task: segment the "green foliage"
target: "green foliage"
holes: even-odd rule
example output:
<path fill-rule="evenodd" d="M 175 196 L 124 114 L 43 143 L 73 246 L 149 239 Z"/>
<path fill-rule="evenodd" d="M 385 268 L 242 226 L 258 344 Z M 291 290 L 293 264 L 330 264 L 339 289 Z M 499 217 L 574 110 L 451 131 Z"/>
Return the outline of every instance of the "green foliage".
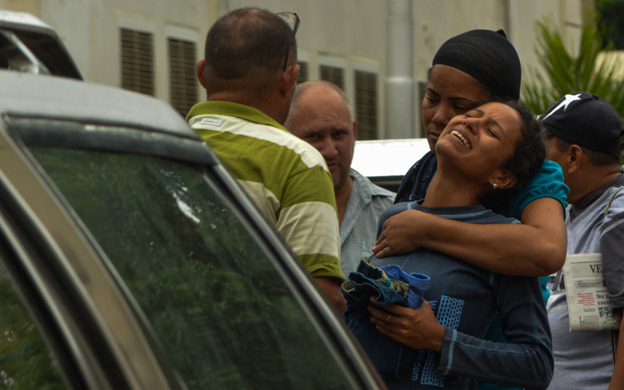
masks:
<path fill-rule="evenodd" d="M 607 59 L 596 67 L 599 54 L 604 51 L 610 50 L 612 46 L 603 47 L 603 31 L 598 27 L 597 17 L 593 17 L 591 21 L 583 26 L 578 52 L 576 56 L 566 50 L 561 34 L 552 18 L 546 18 L 536 23 L 538 41 L 535 50 L 544 73 L 529 67 L 528 72 L 531 76 L 531 80 L 523 84 L 522 99 L 536 114 L 543 113 L 550 105 L 568 93 L 583 91 L 595 94 L 612 104 L 619 112 L 620 116 L 624 116 L 624 81 L 614 79 L 613 59 Z"/>
<path fill-rule="evenodd" d="M 596 10 L 599 15 L 601 27 L 604 29 L 604 33 L 603 40 L 605 45 L 612 43 L 614 48 L 618 50 L 624 50 L 624 0 L 596 0 Z"/>

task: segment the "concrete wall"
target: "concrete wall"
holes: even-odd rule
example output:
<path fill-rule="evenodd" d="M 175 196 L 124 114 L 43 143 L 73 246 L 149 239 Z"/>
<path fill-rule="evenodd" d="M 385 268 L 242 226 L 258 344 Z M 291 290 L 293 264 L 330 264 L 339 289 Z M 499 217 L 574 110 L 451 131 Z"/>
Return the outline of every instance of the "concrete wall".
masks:
<path fill-rule="evenodd" d="M 38 16 L 39 14 L 39 8 L 40 0 L 0 0 L 0 9 L 11 11 L 26 12 Z"/>
<path fill-rule="evenodd" d="M 392 135 L 392 129 L 385 129 L 386 78 L 388 74 L 389 0 L 149 0 L 0 0 L 0 8 L 31 12 L 56 29 L 66 44 L 87 81 L 120 86 L 119 27 L 128 27 L 153 33 L 155 40 L 156 86 L 155 93 L 158 98 L 168 101 L 167 35 L 196 40 L 198 60 L 203 54 L 203 41 L 207 31 L 216 18 L 233 9 L 254 5 L 274 11 L 295 11 L 301 17 L 301 25 L 297 35 L 300 59 L 309 63 L 310 79 L 319 79 L 318 68 L 320 64 L 337 65 L 345 69 L 345 93 L 354 100 L 354 69 L 377 72 L 378 76 L 378 131 L 381 138 Z M 534 49 L 535 36 L 534 29 L 535 21 L 550 15 L 562 31 L 571 48 L 578 43 L 583 7 L 593 7 L 593 0 L 412 0 L 413 42 L 413 77 L 416 82 L 414 88 L 413 110 L 415 114 L 413 136 L 418 136 L 421 129 L 419 81 L 424 82 L 435 51 L 448 38 L 471 29 L 504 29 L 517 49 L 525 70 L 538 64 Z M 200 89 L 198 100 L 202 100 L 205 95 Z"/>
<path fill-rule="evenodd" d="M 386 30 L 388 8 L 387 1 L 373 0 L 268 0 L 259 1 L 231 0 L 221 2 L 220 14 L 245 6 L 258 6 L 274 12 L 287 11 L 296 12 L 302 20 L 296 37 L 299 51 L 299 59 L 308 62 L 311 81 L 320 79 L 319 70 L 320 64 L 340 67 L 345 70 L 345 92 L 351 101 L 354 102 L 354 70 L 371 71 L 378 74 L 378 113 L 379 117 L 378 126 L 380 138 L 384 138 L 386 134 L 384 126 L 385 109 L 384 80 L 386 73 Z"/>
<path fill-rule="evenodd" d="M 198 45 L 197 60 L 203 55 L 203 44 L 205 33 L 210 25 L 210 11 L 208 2 L 193 0 L 158 1 L 128 0 L 69 0 L 55 1 L 49 0 L 42 3 L 39 17 L 55 28 L 66 44 L 86 80 L 93 82 L 116 86 L 121 84 L 120 68 L 119 29 L 123 27 L 152 33 L 154 37 L 155 75 L 155 96 L 168 101 L 168 70 L 166 38 L 170 36 L 194 40 Z M 205 95 L 199 94 L 198 99 Z"/>

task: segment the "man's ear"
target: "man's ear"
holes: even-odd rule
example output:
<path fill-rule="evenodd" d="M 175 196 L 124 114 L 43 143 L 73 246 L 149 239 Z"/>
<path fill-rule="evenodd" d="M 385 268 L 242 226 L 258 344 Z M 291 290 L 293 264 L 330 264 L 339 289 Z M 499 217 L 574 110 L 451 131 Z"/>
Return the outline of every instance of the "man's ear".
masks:
<path fill-rule="evenodd" d="M 202 86 L 206 89 L 205 76 L 205 59 L 200 59 L 197 64 L 196 67 L 196 75 L 198 80 Z"/>
<path fill-rule="evenodd" d="M 569 174 L 573 173 L 577 171 L 581 168 L 583 162 L 583 158 L 584 154 L 582 148 L 578 145 L 572 144 L 569 149 L 566 156 L 567 162 L 567 169 Z"/>
<path fill-rule="evenodd" d="M 299 73 L 300 67 L 298 64 L 287 66 L 286 70 L 281 72 L 278 82 L 278 89 L 280 94 L 284 99 L 288 96 L 296 81 Z"/>
<path fill-rule="evenodd" d="M 502 170 L 496 175 L 494 179 L 491 183 L 496 185 L 496 189 L 506 189 L 511 188 L 515 185 L 517 181 L 517 177 L 506 170 Z"/>

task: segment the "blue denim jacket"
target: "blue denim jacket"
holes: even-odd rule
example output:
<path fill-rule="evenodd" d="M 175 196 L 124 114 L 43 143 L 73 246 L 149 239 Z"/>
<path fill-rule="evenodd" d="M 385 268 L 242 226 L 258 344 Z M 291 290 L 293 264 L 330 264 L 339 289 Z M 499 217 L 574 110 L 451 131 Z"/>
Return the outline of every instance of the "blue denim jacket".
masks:
<path fill-rule="evenodd" d="M 429 276 L 413 273 L 409 275 L 402 271 L 400 267 L 395 265 L 390 265 L 380 268 L 375 267 L 370 259 L 363 258 L 355 272 L 350 273 L 348 280 L 343 283 L 342 290 L 347 302 L 347 309 L 343 315 L 345 320 L 368 354 L 372 362 L 380 373 L 393 375 L 398 373 L 402 367 L 408 367 L 417 354 L 417 350 L 404 346 L 379 332 L 370 320 L 371 315 L 367 308 L 371 304 L 370 297 L 376 297 L 376 303 L 382 307 L 396 304 L 416 309 L 421 307 L 424 301 L 423 296 L 429 285 Z"/>

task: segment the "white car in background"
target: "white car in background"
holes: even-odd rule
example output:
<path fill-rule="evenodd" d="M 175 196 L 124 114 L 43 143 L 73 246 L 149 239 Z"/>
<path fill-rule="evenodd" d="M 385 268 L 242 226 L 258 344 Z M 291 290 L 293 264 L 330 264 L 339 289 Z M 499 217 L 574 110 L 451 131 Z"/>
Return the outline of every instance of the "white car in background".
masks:
<path fill-rule="evenodd" d="M 397 191 L 403 177 L 406 174 L 410 167 L 430 150 L 426 138 L 418 138 L 414 139 L 395 139 L 364 141 L 356 141 L 354 156 L 351 167 L 356 170 L 378 185 L 394 192 Z"/>

